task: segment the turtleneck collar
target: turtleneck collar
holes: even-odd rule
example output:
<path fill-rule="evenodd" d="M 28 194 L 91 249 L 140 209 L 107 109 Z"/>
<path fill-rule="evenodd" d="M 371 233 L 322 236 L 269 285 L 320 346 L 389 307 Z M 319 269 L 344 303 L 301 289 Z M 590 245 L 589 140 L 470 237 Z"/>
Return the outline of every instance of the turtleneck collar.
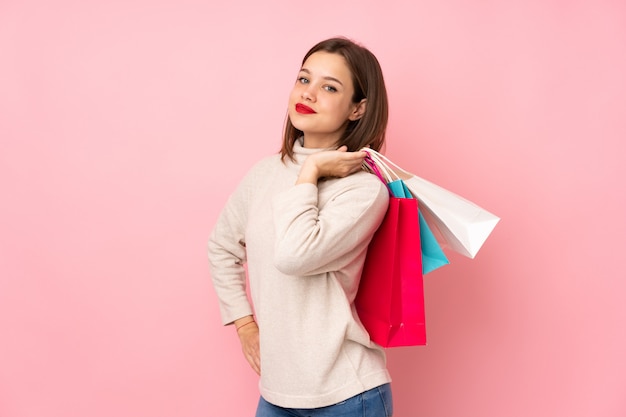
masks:
<path fill-rule="evenodd" d="M 303 137 L 299 137 L 301 138 L 296 139 L 294 143 L 293 150 L 294 156 L 296 160 L 299 164 L 303 162 L 306 157 L 312 154 L 331 149 L 332 148 L 305 148 L 303 145 Z"/>

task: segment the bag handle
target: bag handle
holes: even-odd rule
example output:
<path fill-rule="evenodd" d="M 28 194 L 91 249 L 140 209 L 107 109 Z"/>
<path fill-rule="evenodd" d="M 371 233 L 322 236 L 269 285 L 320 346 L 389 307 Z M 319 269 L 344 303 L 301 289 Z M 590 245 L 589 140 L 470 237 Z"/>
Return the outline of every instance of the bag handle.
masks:
<path fill-rule="evenodd" d="M 381 170 L 385 176 L 388 182 L 392 182 L 393 181 L 401 179 L 389 166 L 386 162 L 381 156 L 381 155 L 377 153 L 373 153 L 372 158 L 376 163 L 376 164 Z"/>
<path fill-rule="evenodd" d="M 388 190 L 390 196 L 393 196 L 393 193 L 380 169 L 375 160 L 372 158 L 370 153 L 366 149 L 365 151 L 367 155 L 364 159 L 363 163 L 363 167 L 365 170 L 370 172 L 377 176 L 386 187 Z"/>
<path fill-rule="evenodd" d="M 406 172 L 405 170 L 393 162 L 388 158 L 382 154 L 370 148 L 365 147 L 360 150 L 369 153 L 375 158 L 379 159 L 383 164 L 387 164 L 392 166 L 404 172 Z"/>
<path fill-rule="evenodd" d="M 375 175 L 386 185 L 387 183 L 384 176 L 383 175 L 379 169 L 376 163 L 369 152 L 365 151 L 367 155 L 364 160 L 363 163 L 363 168 L 369 171 Z"/>
<path fill-rule="evenodd" d="M 370 171 L 375 174 L 386 184 L 401 179 L 387 164 L 388 163 L 403 171 L 401 168 L 394 164 L 386 158 L 379 153 L 369 148 L 363 148 L 360 150 L 367 154 L 366 161 L 369 157 L 369 160 L 366 165 L 366 170 L 368 167 Z"/>

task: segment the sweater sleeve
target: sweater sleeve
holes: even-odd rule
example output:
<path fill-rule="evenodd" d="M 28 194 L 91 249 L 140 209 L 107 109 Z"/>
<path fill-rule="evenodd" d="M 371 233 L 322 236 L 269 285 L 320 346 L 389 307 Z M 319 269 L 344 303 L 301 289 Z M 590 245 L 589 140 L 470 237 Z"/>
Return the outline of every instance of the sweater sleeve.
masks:
<path fill-rule="evenodd" d="M 311 184 L 299 184 L 277 195 L 273 201 L 274 223 L 276 235 L 274 266 L 284 274 L 292 275 L 307 276 L 341 269 L 347 263 L 354 259 L 346 255 L 356 250 L 364 250 L 382 221 L 388 205 L 388 192 L 384 185 L 375 177 L 364 174 L 351 179 L 346 186 L 320 208 L 319 203 L 318 186 Z"/>
<path fill-rule="evenodd" d="M 245 236 L 245 229 L 247 221 L 247 210 L 249 198 L 249 182 L 245 178 L 229 198 L 226 205 L 220 214 L 216 224 L 209 239 L 208 252 L 211 275 L 214 287 L 218 297 L 222 321 L 224 325 L 232 323 L 236 319 L 253 314 L 246 290 L 246 273 L 244 267 L 246 259 Z"/>

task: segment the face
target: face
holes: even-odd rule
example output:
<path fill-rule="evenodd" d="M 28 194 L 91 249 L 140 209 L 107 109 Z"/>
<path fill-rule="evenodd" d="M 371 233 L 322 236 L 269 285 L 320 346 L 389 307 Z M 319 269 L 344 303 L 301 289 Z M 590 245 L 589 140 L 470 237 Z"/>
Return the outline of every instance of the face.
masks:
<path fill-rule="evenodd" d="M 304 132 L 305 147 L 316 148 L 328 148 L 336 144 L 345 130 L 349 121 L 358 119 L 364 114 L 366 102 L 352 103 L 353 90 L 352 75 L 342 55 L 320 51 L 313 54 L 304 62 L 289 98 L 289 106 L 288 113 L 290 120 L 294 127 Z"/>

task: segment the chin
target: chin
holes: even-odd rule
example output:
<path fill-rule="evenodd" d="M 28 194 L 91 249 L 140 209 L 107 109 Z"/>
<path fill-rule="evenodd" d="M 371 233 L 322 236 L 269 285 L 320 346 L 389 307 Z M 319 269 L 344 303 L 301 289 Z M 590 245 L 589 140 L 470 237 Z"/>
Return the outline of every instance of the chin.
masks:
<path fill-rule="evenodd" d="M 297 129 L 303 132 L 310 129 L 311 128 L 310 123 L 308 123 L 296 115 L 295 116 L 289 115 L 289 119 L 290 119 L 292 125 Z"/>

